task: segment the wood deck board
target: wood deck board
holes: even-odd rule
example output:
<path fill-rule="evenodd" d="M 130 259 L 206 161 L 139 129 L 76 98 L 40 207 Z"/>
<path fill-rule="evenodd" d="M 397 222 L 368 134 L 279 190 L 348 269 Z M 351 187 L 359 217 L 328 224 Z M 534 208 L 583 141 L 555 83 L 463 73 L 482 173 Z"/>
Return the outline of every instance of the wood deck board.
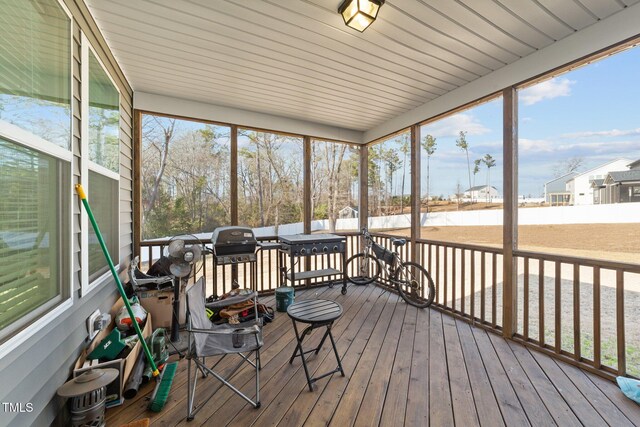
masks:
<path fill-rule="evenodd" d="M 521 404 L 525 411 L 530 422 L 534 425 L 540 423 L 540 425 L 554 425 L 553 418 L 541 399 L 532 383 L 525 373 L 506 340 L 499 336 L 491 334 L 490 338 L 493 344 L 497 354 L 503 366 Z"/>
<path fill-rule="evenodd" d="M 552 382 L 530 354 L 528 349 L 518 344 L 511 342 L 509 346 L 529 380 L 552 417 L 558 425 L 565 426 L 580 426 L 581 422 L 579 420 L 557 390 Z"/>
<path fill-rule="evenodd" d="M 618 427 L 625 426 L 630 426 L 634 425 L 629 420 L 611 401 L 602 391 L 591 382 L 585 372 L 574 366 L 559 362 L 554 361 L 564 372 L 604 419 L 607 424 Z"/>
<path fill-rule="evenodd" d="M 415 338 L 416 324 L 418 309 L 408 305 L 397 351 L 392 369 L 392 373 L 389 383 L 388 389 L 382 410 L 382 415 L 380 421 L 380 426 L 392 426 L 397 425 L 399 419 L 404 421 L 407 402 L 411 370 L 412 357 Z"/>
<path fill-rule="evenodd" d="M 442 316 L 447 360 L 448 373 L 454 372 L 458 375 L 450 375 L 449 380 L 455 425 L 466 426 L 479 426 L 479 422 L 467 369 L 464 359 L 459 335 L 455 323 L 455 319 L 449 316 Z"/>
<path fill-rule="evenodd" d="M 357 314 L 349 324 L 347 330 L 336 343 L 340 353 L 345 373 L 348 360 L 353 353 L 360 354 L 367 339 L 358 339 L 359 335 L 368 338 L 366 331 L 368 318 L 376 318 L 378 314 L 374 308 L 382 304 L 375 304 L 384 293 L 379 287 L 363 294 L 366 298 Z M 308 392 L 304 383 L 300 384 L 300 392 L 294 403 L 291 404 L 280 420 L 283 426 L 299 426 L 304 424 L 311 412 L 317 404 L 319 397 L 325 393 L 326 387 L 331 384 L 345 383 L 349 381 L 338 374 L 316 381 L 316 392 Z M 331 357 L 325 359 L 318 371 L 322 372 L 329 371 L 335 367 L 335 360 Z M 264 414 L 253 423 L 258 425 Z"/>
<path fill-rule="evenodd" d="M 471 329 L 473 327 L 464 321 L 456 320 L 457 327 L 464 358 L 474 398 L 475 407 L 481 426 L 504 426 L 504 422 L 490 381 Z"/>
<path fill-rule="evenodd" d="M 279 425 L 283 426 L 370 425 L 424 425 L 477 425 L 483 426 L 556 424 L 561 425 L 640 425 L 640 406 L 625 398 L 615 384 L 545 355 L 434 310 L 422 310 L 409 306 L 395 294 L 371 285 L 363 287 L 349 287 L 348 296 L 341 296 L 339 287 L 296 291 L 296 299 L 322 298 L 335 300 L 343 304 L 344 314 L 334 325 L 333 331 L 346 375 L 335 374 L 317 381 L 309 393 L 299 357 L 291 365 L 287 362 L 295 346 L 295 339 L 289 318 L 285 313 L 278 313 L 276 320 L 265 327 L 261 377 L 261 408 L 253 409 L 226 387 L 220 388 L 191 423 L 186 423 L 186 361 L 181 361 L 165 409 L 157 414 L 146 411 L 146 398 L 153 390 L 152 383 L 143 387 L 136 398 L 119 407 L 107 410 L 107 424 L 116 426 L 149 416 L 153 425 Z M 308 365 L 312 375 L 332 370 L 336 364 L 328 339 L 318 355 L 309 355 Z M 239 370 L 232 379 L 244 392 L 252 392 L 253 372 L 247 367 Z M 203 394 L 218 388 L 218 380 L 208 378 L 200 381 L 199 388 Z M 318 329 L 305 339 L 305 350 L 318 344 L 323 332 Z M 220 362 L 220 368 L 231 367 L 233 358 Z M 263 300 L 273 306 L 273 296 Z"/>
<path fill-rule="evenodd" d="M 293 408 L 295 415 L 284 425 L 301 425 L 312 406 L 311 401 L 316 399 L 320 391 L 324 389 L 327 379 L 322 379 L 314 383 L 314 392 L 310 392 L 304 377 L 303 371 L 299 370 L 297 377 L 291 379 L 286 385 L 282 386 L 276 399 L 283 404 L 268 405 L 259 415 L 254 417 L 251 425 L 267 425 L 277 423 Z M 344 357 L 345 349 L 349 347 L 349 342 L 355 338 L 371 307 L 365 303 L 371 295 L 373 290 L 370 286 L 363 293 L 361 289 L 355 289 L 359 294 L 350 309 L 345 310 L 343 316 L 345 320 L 339 327 L 335 327 L 332 332 L 336 341 L 336 345 L 342 357 Z M 337 368 L 337 363 L 328 339 L 317 356 L 310 355 L 309 362 L 310 374 L 314 377 L 333 370 Z M 316 334 L 323 334 L 325 329 L 320 329 Z M 247 425 L 243 420 L 235 420 Z M 301 362 L 297 358 L 294 364 Z M 302 410 L 295 413 L 295 409 Z M 297 405 L 291 405 L 295 401 Z M 317 359 L 311 363 L 313 358 Z"/>

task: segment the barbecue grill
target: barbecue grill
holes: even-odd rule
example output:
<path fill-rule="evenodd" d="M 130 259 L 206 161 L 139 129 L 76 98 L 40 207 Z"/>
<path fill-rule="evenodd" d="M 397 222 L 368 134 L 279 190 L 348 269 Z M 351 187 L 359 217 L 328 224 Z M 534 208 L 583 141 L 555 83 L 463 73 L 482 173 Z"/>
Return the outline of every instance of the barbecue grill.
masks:
<path fill-rule="evenodd" d="M 256 253 L 257 241 L 251 228 L 236 226 L 228 226 L 224 227 L 219 227 L 214 230 L 211 240 L 213 247 L 216 265 L 230 265 L 249 262 L 255 262 L 257 259 Z"/>

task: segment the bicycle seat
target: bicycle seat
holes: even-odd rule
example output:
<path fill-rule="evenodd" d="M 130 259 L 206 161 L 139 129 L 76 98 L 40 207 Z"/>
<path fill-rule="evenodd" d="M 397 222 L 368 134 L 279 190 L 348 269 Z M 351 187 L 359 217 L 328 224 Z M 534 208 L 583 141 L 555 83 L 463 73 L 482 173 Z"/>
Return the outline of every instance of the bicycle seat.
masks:
<path fill-rule="evenodd" d="M 391 242 L 394 246 L 403 246 L 405 245 L 407 241 L 406 239 L 401 239 L 393 238 L 392 237 Z"/>

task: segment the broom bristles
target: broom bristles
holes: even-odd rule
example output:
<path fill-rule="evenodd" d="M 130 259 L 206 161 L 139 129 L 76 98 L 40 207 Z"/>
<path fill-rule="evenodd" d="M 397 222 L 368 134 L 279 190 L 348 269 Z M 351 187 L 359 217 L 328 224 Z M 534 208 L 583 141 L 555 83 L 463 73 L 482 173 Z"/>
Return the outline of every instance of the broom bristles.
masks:
<path fill-rule="evenodd" d="M 177 370 L 178 362 L 172 362 L 166 364 L 156 385 L 154 392 L 151 397 L 148 407 L 148 409 L 154 412 L 160 412 L 163 408 L 168 398 L 172 383 Z"/>

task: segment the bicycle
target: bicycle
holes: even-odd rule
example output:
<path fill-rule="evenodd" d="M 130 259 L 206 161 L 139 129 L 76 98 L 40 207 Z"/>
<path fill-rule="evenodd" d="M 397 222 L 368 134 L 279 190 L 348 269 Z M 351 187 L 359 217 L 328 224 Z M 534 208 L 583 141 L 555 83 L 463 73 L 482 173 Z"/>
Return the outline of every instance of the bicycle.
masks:
<path fill-rule="evenodd" d="M 433 302 L 435 295 L 435 285 L 427 270 L 419 264 L 409 261 L 404 261 L 397 250 L 406 244 L 406 239 L 391 239 L 392 244 L 396 247 L 396 251 L 390 251 L 374 241 L 367 228 L 363 227 L 361 232 L 365 240 L 365 247 L 363 251 L 354 255 L 348 259 L 346 264 L 347 278 L 350 282 L 356 285 L 367 285 L 377 280 L 380 276 L 382 271 L 386 274 L 386 278 L 394 285 L 403 299 L 408 303 L 419 308 L 426 308 Z M 386 263 L 386 269 L 382 269 L 382 262 Z M 348 272 L 353 272 L 358 275 L 353 276 Z"/>

